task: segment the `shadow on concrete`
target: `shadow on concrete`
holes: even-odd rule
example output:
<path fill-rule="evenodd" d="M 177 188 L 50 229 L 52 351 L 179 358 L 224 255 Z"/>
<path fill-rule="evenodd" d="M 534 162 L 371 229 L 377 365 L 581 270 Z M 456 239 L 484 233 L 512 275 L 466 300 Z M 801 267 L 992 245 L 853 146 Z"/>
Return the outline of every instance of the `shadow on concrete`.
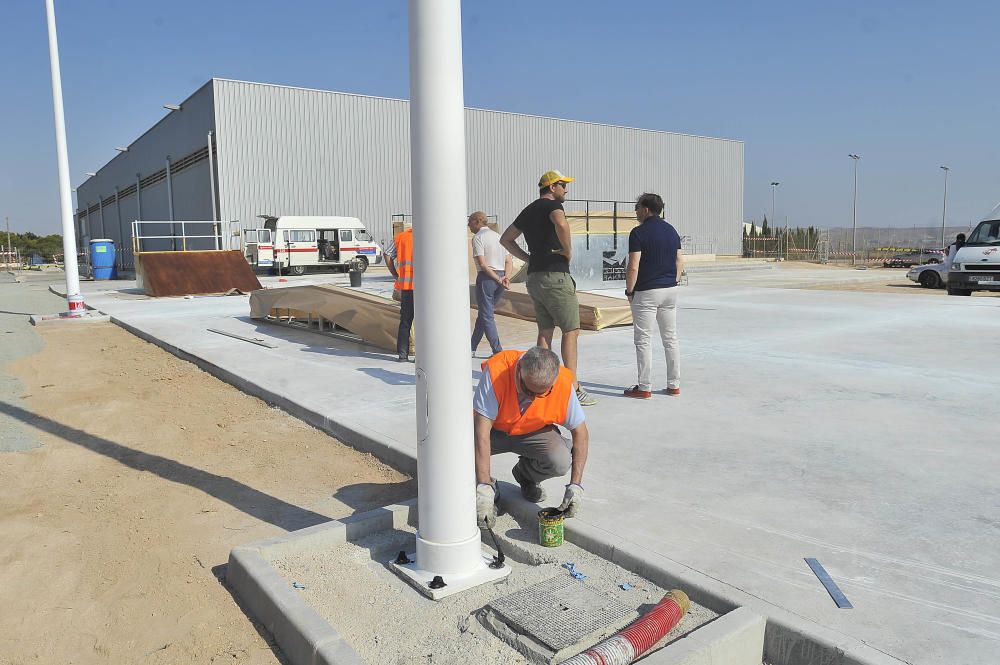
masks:
<path fill-rule="evenodd" d="M 36 314 L 33 312 L 24 312 L 4 310 L 0 310 L 0 314 L 16 315 L 25 316 L 32 316 Z"/>
<path fill-rule="evenodd" d="M 374 367 L 363 367 L 356 370 L 369 376 L 380 380 L 389 385 L 395 386 L 404 385 L 416 385 L 416 380 L 414 375 L 401 373 Z"/>
<path fill-rule="evenodd" d="M 0 400 L 0 412 L 33 427 L 112 459 L 130 468 L 151 473 L 168 481 L 190 486 L 218 499 L 251 516 L 287 531 L 292 531 L 331 521 L 330 517 L 291 504 L 262 492 L 228 477 L 218 475 L 157 455 L 143 452 L 59 423 L 6 402 Z"/>

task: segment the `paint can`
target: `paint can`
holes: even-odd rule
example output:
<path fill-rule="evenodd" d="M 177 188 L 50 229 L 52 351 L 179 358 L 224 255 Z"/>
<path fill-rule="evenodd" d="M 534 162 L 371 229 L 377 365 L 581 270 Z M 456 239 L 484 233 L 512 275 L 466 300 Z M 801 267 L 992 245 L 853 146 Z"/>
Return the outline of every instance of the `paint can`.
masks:
<path fill-rule="evenodd" d="M 563 513 L 553 506 L 548 508 L 544 508 L 538 512 L 539 534 L 539 544 L 546 547 L 558 547 L 562 545 L 564 541 L 564 520 Z"/>

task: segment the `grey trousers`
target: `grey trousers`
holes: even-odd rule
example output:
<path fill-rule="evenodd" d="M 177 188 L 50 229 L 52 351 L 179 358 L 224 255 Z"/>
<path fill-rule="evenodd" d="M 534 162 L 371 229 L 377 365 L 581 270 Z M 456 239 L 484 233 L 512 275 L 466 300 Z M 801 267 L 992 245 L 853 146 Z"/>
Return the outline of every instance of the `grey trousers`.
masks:
<path fill-rule="evenodd" d="M 564 475 L 570 470 L 572 462 L 571 442 L 560 435 L 557 426 L 549 426 L 533 433 L 517 436 L 513 436 L 493 428 L 490 433 L 491 455 L 511 452 L 519 455 L 519 460 L 515 466 L 522 478 L 537 484 L 546 479 Z"/>

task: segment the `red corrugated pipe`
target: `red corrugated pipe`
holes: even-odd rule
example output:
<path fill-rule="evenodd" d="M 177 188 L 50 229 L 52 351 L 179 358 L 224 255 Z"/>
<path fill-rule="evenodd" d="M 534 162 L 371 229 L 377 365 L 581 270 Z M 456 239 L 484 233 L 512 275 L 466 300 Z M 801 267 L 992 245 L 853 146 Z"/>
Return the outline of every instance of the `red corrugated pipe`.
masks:
<path fill-rule="evenodd" d="M 679 590 L 672 590 L 651 610 L 618 633 L 581 653 L 563 661 L 563 665 L 628 665 L 647 651 L 677 624 L 690 607 L 690 602 L 686 594 Z"/>

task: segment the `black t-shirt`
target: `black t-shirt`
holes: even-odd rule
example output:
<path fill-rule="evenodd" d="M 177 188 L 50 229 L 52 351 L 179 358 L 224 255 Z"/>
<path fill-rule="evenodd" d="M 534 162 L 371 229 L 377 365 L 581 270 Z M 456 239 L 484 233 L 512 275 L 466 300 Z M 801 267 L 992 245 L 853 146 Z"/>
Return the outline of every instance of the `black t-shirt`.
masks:
<path fill-rule="evenodd" d="M 561 250 L 562 246 L 558 238 L 555 227 L 549 215 L 556 210 L 564 210 L 562 204 L 554 199 L 540 198 L 528 205 L 517 217 L 512 224 L 524 234 L 530 256 L 528 272 L 569 272 L 569 260 L 561 254 L 553 254 L 552 250 Z"/>

